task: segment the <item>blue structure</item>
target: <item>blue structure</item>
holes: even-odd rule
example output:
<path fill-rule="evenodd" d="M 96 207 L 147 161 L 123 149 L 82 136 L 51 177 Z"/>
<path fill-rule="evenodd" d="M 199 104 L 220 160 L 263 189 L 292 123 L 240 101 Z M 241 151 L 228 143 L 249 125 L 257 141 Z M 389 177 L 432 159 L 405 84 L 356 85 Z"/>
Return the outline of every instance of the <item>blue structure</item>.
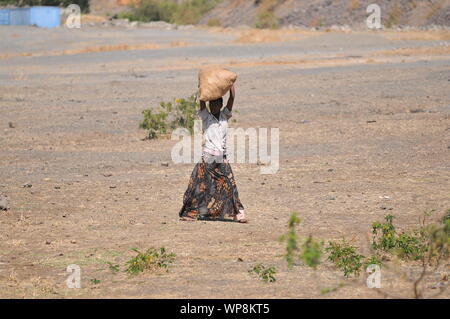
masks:
<path fill-rule="evenodd" d="M 37 7 L 23 8 L 1 9 L 0 12 L 0 25 L 34 25 L 39 27 L 50 28 L 60 26 L 61 16 L 60 7 L 42 6 L 35 6 Z"/>

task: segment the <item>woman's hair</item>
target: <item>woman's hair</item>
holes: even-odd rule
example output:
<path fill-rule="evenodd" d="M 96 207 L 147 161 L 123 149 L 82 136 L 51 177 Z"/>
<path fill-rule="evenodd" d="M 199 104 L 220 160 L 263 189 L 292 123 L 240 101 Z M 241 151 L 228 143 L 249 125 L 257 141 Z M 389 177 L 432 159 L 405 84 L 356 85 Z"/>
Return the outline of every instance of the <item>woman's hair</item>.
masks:
<path fill-rule="evenodd" d="M 218 106 L 222 107 L 223 105 L 223 99 L 221 96 L 221 98 L 214 100 L 213 100 L 209 102 L 210 108 L 211 106 L 215 107 L 213 106 Z"/>

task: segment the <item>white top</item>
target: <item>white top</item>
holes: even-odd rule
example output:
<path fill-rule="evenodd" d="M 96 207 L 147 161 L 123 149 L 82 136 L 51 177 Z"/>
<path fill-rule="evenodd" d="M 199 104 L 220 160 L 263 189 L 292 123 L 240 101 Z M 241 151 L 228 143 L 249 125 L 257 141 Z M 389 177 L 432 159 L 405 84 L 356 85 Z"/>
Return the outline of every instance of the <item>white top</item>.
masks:
<path fill-rule="evenodd" d="M 218 156 L 222 154 L 226 155 L 227 135 L 228 123 L 228 119 L 232 117 L 232 111 L 231 113 L 226 106 L 220 113 L 219 120 L 213 115 L 205 108 L 202 110 L 198 111 L 198 116 L 201 118 L 202 122 L 203 135 L 204 139 L 203 144 L 203 152 L 213 155 Z"/>

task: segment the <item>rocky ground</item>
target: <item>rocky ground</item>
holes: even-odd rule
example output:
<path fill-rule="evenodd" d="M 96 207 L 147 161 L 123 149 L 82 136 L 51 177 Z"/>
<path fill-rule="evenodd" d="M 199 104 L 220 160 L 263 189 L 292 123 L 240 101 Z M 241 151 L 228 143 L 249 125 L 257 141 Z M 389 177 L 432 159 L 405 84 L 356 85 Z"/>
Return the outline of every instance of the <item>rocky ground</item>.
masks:
<path fill-rule="evenodd" d="M 297 232 L 302 237 L 313 235 L 326 241 L 345 238 L 369 255 L 371 223 L 391 212 L 401 230 L 415 228 L 424 211 L 437 210 L 430 220 L 438 220 L 450 206 L 449 189 L 450 116 L 449 35 L 444 32 L 351 32 L 269 31 L 206 29 L 170 30 L 150 28 L 86 27 L 79 30 L 58 29 L 46 30 L 30 27 L 1 27 L 0 53 L 0 194 L 8 197 L 8 210 L 0 210 L 0 297 L 5 298 L 124 297 L 235 298 L 326 298 L 382 297 L 375 290 L 365 287 L 365 275 L 348 280 L 327 261 L 315 271 L 303 265 L 288 269 L 283 256 L 285 247 L 276 239 L 286 231 L 289 214 L 296 210 L 302 220 Z M 280 170 L 274 175 L 261 175 L 256 164 L 234 164 L 233 168 L 250 223 L 208 222 L 180 222 L 178 212 L 193 164 L 174 165 L 170 159 L 170 151 L 175 142 L 167 139 L 143 140 L 147 132 L 138 128 L 143 109 L 156 106 L 159 102 L 188 96 L 196 90 L 197 69 L 207 63 L 222 63 L 238 73 L 236 108 L 234 127 L 280 128 Z M 131 248 L 163 247 L 177 254 L 175 264 L 168 273 L 129 276 L 123 272 L 125 263 L 135 254 Z M 411 297 L 411 285 L 395 272 L 383 269 L 383 291 Z M 265 283 L 249 275 L 247 271 L 258 262 L 278 269 L 275 283 Z M 66 266 L 76 264 L 81 267 L 82 289 L 68 289 Z M 442 273 L 433 273 L 422 286 L 427 296 L 436 291 L 436 280 Z M 410 263 L 398 266 L 412 276 L 417 275 L 418 264 Z M 120 265 L 117 273 L 109 268 L 108 263 Z"/>
<path fill-rule="evenodd" d="M 405 0 L 386 1 L 356 0 L 341 0 L 337 1 L 327 0 L 314 0 L 310 1 L 292 0 L 275 1 L 271 0 L 223 0 L 212 10 L 203 16 L 200 23 L 206 23 L 213 21 L 224 26 L 238 26 L 244 24 L 253 26 L 259 14 L 265 10 L 273 13 L 280 26 L 328 27 L 334 25 L 346 25 L 357 26 L 364 25 L 369 14 L 365 11 L 372 2 L 378 4 L 381 10 L 381 23 L 386 26 L 399 25 L 406 25 L 418 27 L 433 25 L 450 25 L 450 0 L 413 1 Z"/>

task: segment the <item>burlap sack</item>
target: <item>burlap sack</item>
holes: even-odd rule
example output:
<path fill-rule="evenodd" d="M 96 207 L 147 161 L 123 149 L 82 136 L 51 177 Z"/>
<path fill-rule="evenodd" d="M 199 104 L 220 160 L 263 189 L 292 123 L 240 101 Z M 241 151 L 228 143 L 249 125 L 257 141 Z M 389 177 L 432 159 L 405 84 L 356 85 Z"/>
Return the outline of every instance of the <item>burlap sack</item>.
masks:
<path fill-rule="evenodd" d="M 236 74 L 226 69 L 222 68 L 218 66 L 209 66 L 202 68 L 199 72 L 199 99 L 202 101 L 208 101 L 215 100 L 219 98 L 224 96 L 230 89 L 235 82 L 237 78 Z"/>

